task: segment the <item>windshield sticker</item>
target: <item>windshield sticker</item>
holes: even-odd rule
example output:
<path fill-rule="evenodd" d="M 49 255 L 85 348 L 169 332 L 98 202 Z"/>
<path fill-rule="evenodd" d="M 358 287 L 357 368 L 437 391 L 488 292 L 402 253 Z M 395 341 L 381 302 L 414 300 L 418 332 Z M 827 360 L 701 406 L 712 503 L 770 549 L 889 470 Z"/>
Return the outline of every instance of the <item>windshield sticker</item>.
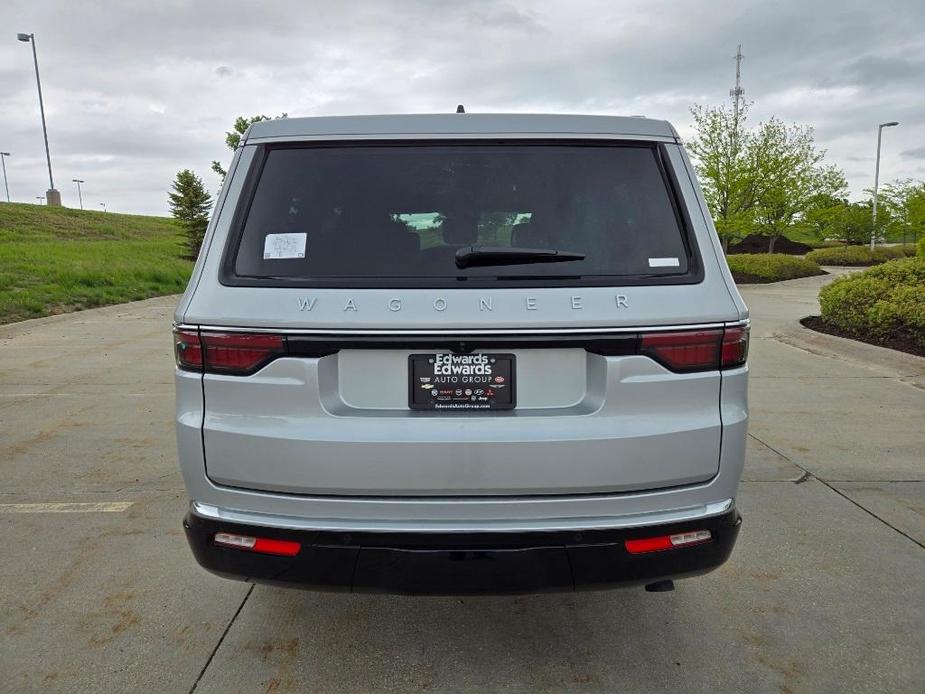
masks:
<path fill-rule="evenodd" d="M 268 234 L 265 239 L 263 256 L 264 260 L 271 259 L 285 259 L 304 258 L 305 254 L 307 235 L 306 233 L 277 233 L 275 234 Z"/>
<path fill-rule="evenodd" d="M 650 268 L 663 267 L 679 267 L 680 263 L 678 257 L 665 257 L 661 258 L 649 258 L 648 263 Z"/>

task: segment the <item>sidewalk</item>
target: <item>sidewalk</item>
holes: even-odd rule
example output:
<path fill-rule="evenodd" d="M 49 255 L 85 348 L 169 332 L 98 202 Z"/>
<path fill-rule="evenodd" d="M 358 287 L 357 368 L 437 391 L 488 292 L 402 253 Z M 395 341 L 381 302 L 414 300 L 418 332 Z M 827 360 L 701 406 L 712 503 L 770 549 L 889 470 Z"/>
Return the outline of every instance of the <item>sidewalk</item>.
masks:
<path fill-rule="evenodd" d="M 880 519 L 925 546 L 925 358 L 810 331 L 797 323 L 802 316 L 818 314 L 818 289 L 832 279 L 830 275 L 789 281 L 770 285 L 748 285 L 741 289 L 752 315 L 751 377 L 750 386 L 751 414 L 750 435 L 759 440 Z M 845 269 L 827 268 L 841 274 Z"/>

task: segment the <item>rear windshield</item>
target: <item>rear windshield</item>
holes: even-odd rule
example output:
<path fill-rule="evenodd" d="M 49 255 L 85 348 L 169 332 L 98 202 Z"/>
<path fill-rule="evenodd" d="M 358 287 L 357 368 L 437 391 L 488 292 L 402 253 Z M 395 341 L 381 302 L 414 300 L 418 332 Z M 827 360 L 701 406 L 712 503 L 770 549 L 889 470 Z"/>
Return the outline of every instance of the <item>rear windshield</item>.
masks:
<path fill-rule="evenodd" d="M 226 257 L 225 279 L 233 283 L 305 286 L 395 286 L 460 287 L 461 283 L 552 284 L 650 283 L 692 281 L 692 257 L 656 147 L 647 145 L 476 144 L 355 145 L 270 147 L 266 151 L 239 229 Z M 476 263 L 460 267 L 456 252 L 473 247 L 555 250 L 585 256 L 565 262 Z"/>

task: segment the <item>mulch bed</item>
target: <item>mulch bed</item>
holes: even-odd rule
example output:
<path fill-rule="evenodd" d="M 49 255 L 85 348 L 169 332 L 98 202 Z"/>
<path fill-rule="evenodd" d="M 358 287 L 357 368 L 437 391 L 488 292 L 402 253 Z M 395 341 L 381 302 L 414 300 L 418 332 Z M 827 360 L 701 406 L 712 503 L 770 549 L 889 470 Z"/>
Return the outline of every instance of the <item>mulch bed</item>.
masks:
<path fill-rule="evenodd" d="M 801 277 L 793 278 L 771 279 L 767 279 L 763 277 L 747 273 L 731 271 L 734 280 L 737 285 L 748 284 L 770 284 L 785 281 L 792 279 L 802 279 Z M 809 276 L 824 275 L 829 273 L 823 270 L 822 270 L 814 275 L 806 275 Z"/>
<path fill-rule="evenodd" d="M 925 347 L 920 346 L 905 338 L 896 338 L 884 341 L 855 336 L 827 323 L 819 316 L 809 316 L 800 321 L 803 326 L 819 332 L 862 342 L 869 344 L 892 349 L 912 354 L 918 356 L 925 357 Z"/>
<path fill-rule="evenodd" d="M 728 253 L 733 254 L 740 253 L 751 254 L 768 253 L 769 240 L 767 236 L 753 235 L 749 235 L 736 244 L 732 245 L 728 248 Z M 779 237 L 775 243 L 774 252 L 792 255 L 804 255 L 814 249 L 811 246 L 798 242 L 793 241 L 785 237 Z"/>

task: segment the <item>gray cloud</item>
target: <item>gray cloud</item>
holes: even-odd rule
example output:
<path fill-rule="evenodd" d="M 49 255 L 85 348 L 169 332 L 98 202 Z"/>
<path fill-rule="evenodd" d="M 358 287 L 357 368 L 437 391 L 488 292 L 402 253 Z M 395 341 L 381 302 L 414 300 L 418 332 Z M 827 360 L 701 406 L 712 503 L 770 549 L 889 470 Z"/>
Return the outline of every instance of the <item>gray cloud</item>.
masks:
<path fill-rule="evenodd" d="M 871 185 L 877 123 L 895 119 L 903 125 L 884 133 L 881 179 L 916 176 L 925 137 L 925 41 L 919 28 L 925 23 L 925 6 L 918 0 L 870 3 L 847 0 L 836 6 L 795 0 L 722 2 L 653 0 L 616 3 L 605 0 L 526 2 L 518 0 L 396 1 L 227 3 L 219 13 L 204 3 L 87 4 L 75 12 L 62 0 L 8 0 L 0 8 L 0 27 L 36 32 L 56 182 L 69 205 L 77 195 L 64 182 L 76 177 L 87 179 L 85 198 L 120 210 L 165 214 L 165 191 L 179 168 L 194 168 L 213 189 L 220 181 L 208 170 L 211 159 L 229 160 L 223 136 L 236 115 L 288 113 L 292 116 L 351 113 L 452 111 L 460 101 L 471 111 L 545 111 L 639 114 L 668 118 L 687 135 L 691 103 L 720 103 L 733 85 L 735 44 L 744 44 L 743 78 L 755 121 L 771 116 L 812 124 L 829 160 L 845 167 L 856 195 Z M 30 50 L 11 35 L 0 42 L 1 148 L 14 153 L 8 162 L 13 197 L 28 201 L 45 190 L 44 157 Z"/>
<path fill-rule="evenodd" d="M 863 85 L 875 88 L 906 84 L 913 80 L 921 80 L 925 72 L 925 60 L 891 56 L 866 55 L 847 65 L 843 71 L 851 84 Z"/>
<path fill-rule="evenodd" d="M 911 149 L 905 150 L 901 152 L 901 156 L 906 157 L 918 159 L 925 159 L 925 145 Z"/>

